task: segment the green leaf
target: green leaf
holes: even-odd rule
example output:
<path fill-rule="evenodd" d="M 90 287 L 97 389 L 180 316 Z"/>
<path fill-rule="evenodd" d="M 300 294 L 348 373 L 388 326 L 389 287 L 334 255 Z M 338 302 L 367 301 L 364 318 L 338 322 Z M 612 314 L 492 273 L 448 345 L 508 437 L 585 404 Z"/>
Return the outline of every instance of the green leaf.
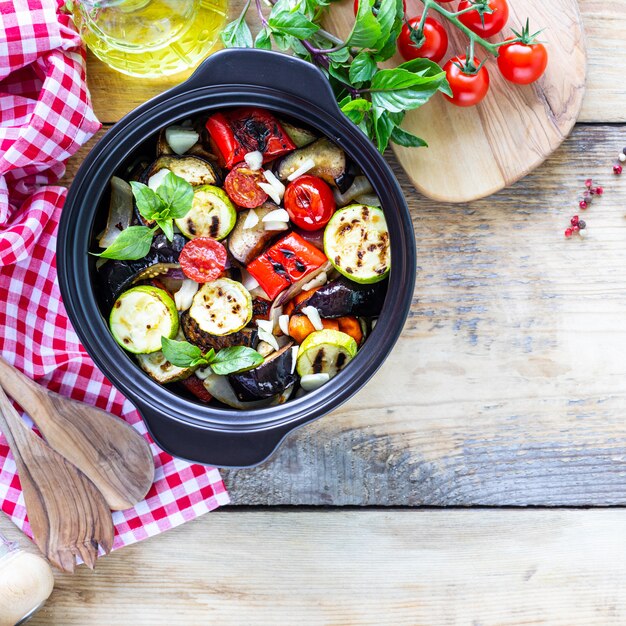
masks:
<path fill-rule="evenodd" d="M 271 39 L 270 32 L 266 29 L 262 29 L 257 35 L 254 42 L 254 47 L 260 49 L 271 50 Z"/>
<path fill-rule="evenodd" d="M 375 46 L 377 49 L 381 49 L 389 42 L 392 32 L 397 29 L 398 24 L 401 27 L 404 15 L 404 9 L 402 0 L 381 0 L 379 6 L 378 12 L 376 17 L 381 28 L 381 35 Z M 397 35 L 393 40 L 394 46 L 397 39 Z"/>
<path fill-rule="evenodd" d="M 335 63 L 344 63 L 350 60 L 350 50 L 346 47 L 342 47 L 341 49 L 331 52 L 327 53 L 328 58 Z M 324 42 L 324 46 L 332 47 L 333 43 Z"/>
<path fill-rule="evenodd" d="M 371 80 L 379 68 L 369 52 L 365 51 L 361 51 L 353 60 L 349 69 L 349 78 L 352 83 L 362 83 Z"/>
<path fill-rule="evenodd" d="M 248 25 L 245 20 L 246 14 L 250 5 L 250 0 L 248 0 L 242 12 L 238 18 L 225 27 L 221 34 L 221 40 L 226 48 L 237 47 L 252 47 L 252 35 Z"/>
<path fill-rule="evenodd" d="M 272 31 L 278 31 L 285 35 L 289 35 L 302 40 L 307 39 L 315 34 L 321 28 L 309 19 L 300 9 L 300 5 L 293 6 L 292 8 L 287 0 L 279 0 L 273 7 L 268 20 L 268 24 Z"/>
<path fill-rule="evenodd" d="M 395 127 L 394 123 L 386 112 L 384 112 L 376 119 L 375 123 L 376 141 L 379 152 L 383 153 L 387 147 L 392 133 Z"/>
<path fill-rule="evenodd" d="M 142 217 L 147 220 L 153 220 L 164 208 L 164 204 L 160 196 L 146 185 L 132 180 L 130 183 L 137 207 Z"/>
<path fill-rule="evenodd" d="M 144 258 L 149 252 L 153 237 L 153 230 L 145 226 L 130 226 L 122 231 L 111 245 L 102 252 L 94 255 L 110 259 L 121 260 L 136 260 Z"/>
<path fill-rule="evenodd" d="M 428 145 L 423 139 L 397 126 L 396 125 L 391 134 L 391 141 L 403 147 L 427 147 Z"/>
<path fill-rule="evenodd" d="M 162 200 L 168 211 L 167 215 L 172 219 L 178 219 L 184 217 L 191 210 L 194 195 L 193 188 L 187 181 L 170 171 L 165 177 L 163 181 L 157 189 L 157 194 Z"/>
<path fill-rule="evenodd" d="M 397 112 L 415 109 L 427 102 L 439 89 L 441 85 L 445 83 L 445 73 L 441 72 L 436 76 L 423 76 L 401 68 L 380 70 L 372 79 L 370 90 L 376 118 L 384 111 Z"/>
<path fill-rule="evenodd" d="M 199 365 L 207 365 L 209 361 L 202 353 L 200 348 L 188 342 L 173 340 L 162 336 L 161 341 L 162 351 L 165 359 L 175 366 L 183 368 L 192 367 Z"/>
<path fill-rule="evenodd" d="M 174 236 L 173 223 L 171 219 L 157 219 L 156 222 L 163 232 L 169 241 L 173 241 Z"/>
<path fill-rule="evenodd" d="M 385 42 L 380 45 L 376 51 L 372 52 L 373 57 L 376 62 L 386 61 L 396 54 L 397 50 L 397 40 L 400 34 L 403 24 L 401 19 L 392 29 Z"/>
<path fill-rule="evenodd" d="M 257 351 L 251 348 L 242 346 L 235 346 L 221 349 L 211 361 L 211 367 L 214 373 L 218 375 L 225 375 L 243 371 L 256 367 L 262 363 L 264 359 Z"/>
<path fill-rule="evenodd" d="M 341 108 L 344 114 L 353 122 L 358 125 L 362 122 L 366 114 L 371 108 L 371 102 L 361 98 L 351 100 L 348 98 L 342 101 Z"/>
<path fill-rule="evenodd" d="M 359 0 L 358 10 L 353 29 L 346 42 L 347 47 L 366 48 L 374 48 L 381 37 L 383 33 L 379 22 L 372 12 L 372 5 L 370 0 Z"/>

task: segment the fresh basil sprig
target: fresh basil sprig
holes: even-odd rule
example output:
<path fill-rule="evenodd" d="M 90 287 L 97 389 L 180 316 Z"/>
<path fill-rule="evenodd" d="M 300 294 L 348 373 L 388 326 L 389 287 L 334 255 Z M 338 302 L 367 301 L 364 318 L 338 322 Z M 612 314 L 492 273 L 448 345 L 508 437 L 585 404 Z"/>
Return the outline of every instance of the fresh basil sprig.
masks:
<path fill-rule="evenodd" d="M 243 346 L 237 346 L 225 348 L 216 353 L 213 349 L 203 354 L 200 348 L 188 342 L 172 340 L 162 336 L 162 351 L 165 358 L 175 366 L 183 368 L 201 366 L 210 366 L 214 373 L 218 375 L 226 375 L 244 371 L 256 367 L 262 363 L 264 359 L 256 350 Z"/>
<path fill-rule="evenodd" d="M 395 54 L 397 38 L 403 25 L 404 13 L 402 0 L 360 0 L 354 26 L 346 40 L 342 41 L 322 29 L 321 24 L 326 10 L 334 0 L 269 0 L 273 6 L 267 18 L 261 10 L 261 0 L 254 0 L 261 28 L 252 45 L 252 34 L 246 18 L 251 2 L 247 3 L 239 17 L 228 25 L 222 36 L 225 47 L 253 47 L 269 50 L 273 45 L 281 50 L 290 50 L 297 56 L 317 65 L 328 78 L 342 111 L 372 139 L 382 153 L 391 141 L 406 147 L 425 146 L 424 140 L 400 128 L 406 112 L 419 107 L 426 102 L 438 91 L 450 93 L 445 73 L 437 64 L 425 59 L 418 59 L 391 69 L 384 69 L 378 66 Z"/>
<path fill-rule="evenodd" d="M 191 208 L 193 200 L 193 187 L 186 181 L 172 172 L 168 172 L 156 191 L 144 184 L 134 181 L 130 183 L 139 214 L 148 222 L 154 222 L 155 226 L 132 226 L 122 231 L 111 246 L 95 256 L 118 260 L 136 260 L 145 257 L 149 252 L 154 234 L 159 227 L 171 242 L 174 235 L 173 220 L 184 217 Z"/>

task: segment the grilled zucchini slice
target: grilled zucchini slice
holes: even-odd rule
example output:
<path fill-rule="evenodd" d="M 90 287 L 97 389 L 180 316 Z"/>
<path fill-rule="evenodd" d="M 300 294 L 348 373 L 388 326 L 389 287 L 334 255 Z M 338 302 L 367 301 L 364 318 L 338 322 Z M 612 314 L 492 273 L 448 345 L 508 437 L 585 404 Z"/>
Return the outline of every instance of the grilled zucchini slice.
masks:
<path fill-rule="evenodd" d="M 356 342 L 352 337 L 340 331 L 325 329 L 310 334 L 302 343 L 299 348 L 296 368 L 300 377 L 314 374 L 327 373 L 331 379 L 356 355 L 358 348 Z"/>
<path fill-rule="evenodd" d="M 114 338 L 125 350 L 137 354 L 148 354 L 161 350 L 161 337 L 174 338 L 177 334 L 179 327 L 179 318 L 175 303 L 166 291 L 147 285 L 142 285 L 130 289 L 121 294 L 114 303 L 110 315 L 110 328 Z"/>
<path fill-rule="evenodd" d="M 157 172 L 163 169 L 167 169 L 185 180 L 193 186 L 208 185 L 219 184 L 219 178 L 213 165 L 204 159 L 196 156 L 179 156 L 172 154 L 165 154 L 156 159 L 148 169 L 144 176 L 146 185 L 148 179 Z"/>
<path fill-rule="evenodd" d="M 184 217 L 175 220 L 176 225 L 183 234 L 190 239 L 201 237 L 208 237 L 218 240 L 224 239 L 234 227 L 237 220 L 237 211 L 225 192 L 220 188 L 209 184 L 194 188 L 194 196 L 191 209 Z"/>
<path fill-rule="evenodd" d="M 161 350 L 148 354 L 137 354 L 137 360 L 141 368 L 152 378 L 157 382 L 161 384 L 166 384 L 181 381 L 189 377 L 195 371 L 196 367 L 190 367 L 184 368 L 178 367 L 167 361 Z M 176 339 L 180 341 L 186 340 L 184 334 L 179 330 Z"/>

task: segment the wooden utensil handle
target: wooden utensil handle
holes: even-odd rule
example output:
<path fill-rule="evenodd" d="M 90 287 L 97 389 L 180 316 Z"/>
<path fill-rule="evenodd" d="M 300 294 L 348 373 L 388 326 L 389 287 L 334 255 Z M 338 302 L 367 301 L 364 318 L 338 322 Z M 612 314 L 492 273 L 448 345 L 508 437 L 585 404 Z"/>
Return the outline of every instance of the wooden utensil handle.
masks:
<path fill-rule="evenodd" d="M 27 413 L 33 417 L 35 422 L 45 409 L 46 404 L 49 400 L 49 392 L 0 357 L 0 384 L 8 394 L 14 398 Z"/>
<path fill-rule="evenodd" d="M 15 460 L 19 470 L 21 463 L 21 453 L 28 445 L 28 429 L 15 409 L 0 385 L 0 429 L 5 436 L 11 449 L 14 453 Z"/>

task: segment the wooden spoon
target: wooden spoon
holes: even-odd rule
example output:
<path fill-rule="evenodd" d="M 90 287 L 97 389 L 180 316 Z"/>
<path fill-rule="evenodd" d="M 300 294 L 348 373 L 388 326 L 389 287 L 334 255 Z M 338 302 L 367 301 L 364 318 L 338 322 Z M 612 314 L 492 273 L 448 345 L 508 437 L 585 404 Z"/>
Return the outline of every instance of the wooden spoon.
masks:
<path fill-rule="evenodd" d="M 84 473 L 102 493 L 109 507 L 114 510 L 122 510 L 130 508 L 145 497 L 154 480 L 154 461 L 148 444 L 143 437 L 124 421 L 98 408 L 66 398 L 42 387 L 0 358 L 0 386 L 20 404 L 38 426 L 48 444 Z"/>
<path fill-rule="evenodd" d="M 102 547 L 105 553 L 110 552 L 113 543 L 114 531 L 111 513 L 102 495 L 88 478 L 47 444 L 26 426 L 4 392 L 0 388 L 0 428 L 8 441 L 17 466 L 29 520 L 35 542 L 52 564 L 64 571 L 73 572 L 75 565 L 75 556 L 79 555 L 92 570 L 98 557 L 98 546 Z"/>

